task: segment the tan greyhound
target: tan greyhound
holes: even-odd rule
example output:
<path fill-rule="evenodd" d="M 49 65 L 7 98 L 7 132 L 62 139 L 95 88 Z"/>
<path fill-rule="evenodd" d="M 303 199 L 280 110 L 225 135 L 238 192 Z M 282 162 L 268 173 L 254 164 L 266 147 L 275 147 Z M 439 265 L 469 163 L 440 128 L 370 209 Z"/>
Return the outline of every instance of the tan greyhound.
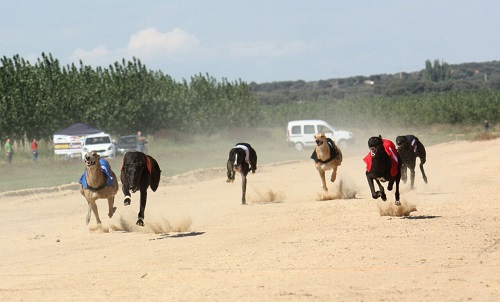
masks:
<path fill-rule="evenodd" d="M 315 160 L 315 165 L 320 175 L 322 182 L 322 187 L 325 192 L 329 191 L 328 190 L 325 178 L 325 172 L 332 169 L 331 182 L 334 182 L 336 179 L 338 166 L 340 166 L 342 162 L 342 153 L 340 148 L 338 148 L 332 140 L 326 137 L 325 133 L 319 133 L 314 135 L 316 143 L 315 150 L 312 155 L 311 158 Z"/>
<path fill-rule="evenodd" d="M 86 165 L 85 172 L 80 180 L 80 192 L 86 199 L 88 203 L 88 213 L 86 219 L 86 224 L 89 225 L 91 213 L 93 211 L 98 224 L 101 225 L 101 221 L 99 217 L 96 202 L 97 199 L 107 199 L 109 208 L 108 215 L 111 218 L 116 210 L 114 206 L 114 198 L 118 190 L 118 182 L 115 174 L 111 169 L 110 165 L 105 159 L 101 159 L 99 154 L 95 152 L 87 152 L 84 158 L 85 164 Z M 105 172 L 107 168 L 109 170 L 107 175 Z"/>

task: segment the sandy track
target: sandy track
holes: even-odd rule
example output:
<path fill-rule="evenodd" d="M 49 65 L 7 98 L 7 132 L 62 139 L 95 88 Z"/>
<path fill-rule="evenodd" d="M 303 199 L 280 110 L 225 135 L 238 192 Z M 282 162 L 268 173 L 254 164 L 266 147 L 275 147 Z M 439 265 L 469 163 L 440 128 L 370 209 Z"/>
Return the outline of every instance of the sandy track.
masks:
<path fill-rule="evenodd" d="M 465 301 L 497 301 L 500 296 L 500 162 L 497 157 L 500 140 L 482 142 L 457 142 L 428 147 L 428 161 L 425 166 L 430 184 L 425 185 L 418 170 L 415 190 L 409 191 L 409 184 L 402 185 L 402 201 L 406 209 L 417 208 L 409 217 L 381 216 L 393 210 L 394 194 L 389 191 L 387 203 L 372 200 L 364 174 L 363 154 L 348 154 L 339 170 L 338 182 L 328 187 L 334 196 L 341 180 L 344 190 L 356 191 L 356 199 L 321 200 L 319 177 L 311 160 L 262 166 L 249 179 L 248 206 L 240 206 L 241 181 L 238 175 L 234 184 L 225 184 L 225 171 L 221 169 L 202 170 L 163 180 L 157 192 L 149 194 L 145 228 L 135 226 L 138 209 L 138 193 L 134 194 L 131 206 L 124 207 L 122 193 L 117 194 L 117 212 L 112 219 L 107 218 L 106 200 L 97 201 L 104 228 L 97 230 L 93 216 L 89 227 L 85 225 L 86 201 L 75 189 L 75 185 L 1 194 L 0 301 L 148 300 L 153 301 L 277 301 L 301 300 L 322 301 Z"/>

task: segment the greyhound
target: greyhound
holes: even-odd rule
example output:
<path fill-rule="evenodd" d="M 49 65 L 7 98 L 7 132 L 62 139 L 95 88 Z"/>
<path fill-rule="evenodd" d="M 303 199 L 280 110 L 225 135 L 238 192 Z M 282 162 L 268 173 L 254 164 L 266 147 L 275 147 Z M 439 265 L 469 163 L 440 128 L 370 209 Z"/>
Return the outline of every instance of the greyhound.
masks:
<path fill-rule="evenodd" d="M 99 217 L 96 202 L 97 199 L 107 199 L 109 208 L 108 215 L 110 219 L 116 210 L 114 206 L 114 199 L 118 189 L 118 182 L 115 174 L 112 170 L 107 160 L 100 158 L 100 155 L 95 152 L 87 152 L 84 157 L 84 161 L 86 166 L 84 173 L 80 179 L 80 192 L 86 199 L 88 203 L 88 213 L 86 219 L 86 224 L 89 225 L 91 213 L 93 211 L 98 224 L 101 225 L 101 221 Z"/>
<path fill-rule="evenodd" d="M 401 178 L 405 184 L 407 180 L 407 167 L 410 171 L 411 189 L 415 188 L 414 187 L 415 174 L 416 158 L 419 157 L 420 159 L 420 170 L 425 183 L 427 183 L 427 177 L 425 173 L 423 165 L 425 164 L 426 160 L 426 151 L 424 146 L 416 136 L 410 135 L 404 136 L 397 136 L 396 141 L 398 154 L 400 155 L 402 161 Z"/>
<path fill-rule="evenodd" d="M 392 190 L 394 184 L 396 185 L 395 196 L 395 205 L 401 205 L 400 200 L 399 185 L 401 177 L 401 160 L 398 154 L 395 146 L 392 141 L 384 139 L 381 136 L 369 138 L 368 143 L 370 151 L 364 159 L 363 159 L 367 165 L 366 170 L 366 175 L 372 195 L 373 199 L 380 197 L 386 202 L 387 198 L 384 189 L 380 182 L 388 181 L 387 190 Z M 373 180 L 377 183 L 380 191 L 375 191 Z"/>
<path fill-rule="evenodd" d="M 315 160 L 315 165 L 320 175 L 322 182 L 322 187 L 325 192 L 329 191 L 328 190 L 325 178 L 325 172 L 332 169 L 331 182 L 335 182 L 337 174 L 337 169 L 341 164 L 343 159 L 341 150 L 336 145 L 331 139 L 326 137 L 324 133 L 319 133 L 314 135 L 316 144 L 315 150 L 311 156 L 311 159 Z"/>
<path fill-rule="evenodd" d="M 254 173 L 257 168 L 257 155 L 256 151 L 252 148 L 250 144 L 246 143 L 239 143 L 229 151 L 229 157 L 227 163 L 227 178 L 226 182 L 234 182 L 235 178 L 235 174 L 238 170 L 242 178 L 242 205 L 246 205 L 246 195 L 247 175 L 250 170 Z"/>

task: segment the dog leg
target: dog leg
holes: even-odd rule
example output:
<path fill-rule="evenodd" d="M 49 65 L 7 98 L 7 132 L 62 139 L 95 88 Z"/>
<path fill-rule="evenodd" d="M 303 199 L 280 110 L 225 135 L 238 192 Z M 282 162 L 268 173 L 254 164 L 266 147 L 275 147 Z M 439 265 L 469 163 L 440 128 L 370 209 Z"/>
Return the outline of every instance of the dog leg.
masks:
<path fill-rule="evenodd" d="M 372 196 L 373 199 L 378 199 L 381 195 L 380 196 L 380 191 L 375 192 L 374 184 L 373 183 L 373 179 L 371 178 L 367 175 L 367 179 L 370 189 Z"/>
<path fill-rule="evenodd" d="M 406 164 L 403 164 L 401 168 L 401 179 L 405 184 L 407 180 L 407 168 Z"/>
<path fill-rule="evenodd" d="M 253 175 L 257 169 L 257 162 L 256 164 L 257 159 L 253 160 L 251 158 L 250 163 L 250 168 L 252 172 Z"/>
<path fill-rule="evenodd" d="M 140 194 L 140 210 L 138 216 L 138 220 L 136 223 L 136 225 L 140 226 L 144 226 L 144 220 L 145 210 L 147 199 L 147 187 L 145 190 L 141 189 Z"/>
<path fill-rule="evenodd" d="M 124 205 L 127 206 L 131 204 L 131 197 L 129 189 L 128 184 L 124 179 L 124 177 L 122 177 L 122 191 L 125 197 L 124 200 Z"/>
<path fill-rule="evenodd" d="M 326 183 L 325 175 L 325 171 L 323 170 L 318 170 L 321 178 L 322 183 L 322 187 L 323 191 L 328 192 L 328 189 Z"/>
<path fill-rule="evenodd" d="M 117 208 L 112 206 L 114 205 L 114 196 L 109 198 L 108 199 L 108 217 L 111 218 L 114 214 Z"/>
<path fill-rule="evenodd" d="M 234 182 L 234 170 L 232 160 L 228 160 L 227 163 L 227 178 L 226 182 Z"/>
<path fill-rule="evenodd" d="M 336 164 L 334 164 L 333 167 L 333 169 L 331 177 L 331 182 L 334 182 L 336 180 L 337 174 L 337 169 L 338 165 Z"/>
<path fill-rule="evenodd" d="M 92 210 L 91 209 L 91 205 L 89 201 L 88 203 L 88 212 L 86 218 L 86 225 L 88 225 L 89 224 Z"/>
<path fill-rule="evenodd" d="M 415 173 L 415 167 L 411 167 L 413 168 L 410 168 L 410 175 L 411 187 L 412 191 L 414 189 Z"/>
<path fill-rule="evenodd" d="M 89 213 L 90 211 L 90 206 L 94 214 L 95 218 L 98 225 L 101 225 L 101 221 L 99 217 L 98 210 L 95 200 L 93 200 L 93 201 L 89 203 Z"/>
<path fill-rule="evenodd" d="M 227 175 L 228 177 L 226 181 L 226 182 L 230 183 L 228 182 L 234 182 L 235 178 L 235 172 L 233 170 L 229 171 L 228 169 Z"/>
<path fill-rule="evenodd" d="M 245 174 L 243 173 L 241 173 L 242 181 L 242 205 L 246 205 L 246 191 L 247 179 Z"/>
<path fill-rule="evenodd" d="M 380 192 L 378 192 L 381 198 L 384 202 L 388 199 L 387 198 L 384 188 L 378 179 L 375 180 L 380 190 Z"/>
<path fill-rule="evenodd" d="M 400 206 L 401 204 L 400 199 L 399 186 L 399 182 L 401 181 L 397 180 L 396 181 L 395 199 L 395 205 Z"/>

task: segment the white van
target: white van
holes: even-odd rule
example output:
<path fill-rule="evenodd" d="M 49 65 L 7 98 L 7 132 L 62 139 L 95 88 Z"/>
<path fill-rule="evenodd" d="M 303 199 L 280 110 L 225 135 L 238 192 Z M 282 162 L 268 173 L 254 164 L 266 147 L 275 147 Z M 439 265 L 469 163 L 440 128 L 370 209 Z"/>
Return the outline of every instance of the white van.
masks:
<path fill-rule="evenodd" d="M 287 128 L 287 140 L 290 146 L 292 146 L 298 151 L 302 151 L 306 147 L 314 147 L 316 144 L 314 134 L 323 132 L 327 137 L 332 139 L 341 149 L 347 149 L 349 144 L 353 144 L 355 140 L 352 132 L 342 130 L 338 130 L 323 120 L 297 120 L 293 121 L 289 121 Z"/>
<path fill-rule="evenodd" d="M 96 152 L 102 157 L 114 158 L 116 154 L 116 150 L 115 145 L 110 135 L 106 133 L 99 133 L 97 134 L 87 135 L 83 140 L 82 160 L 84 160 L 86 153 L 90 151 Z"/>

